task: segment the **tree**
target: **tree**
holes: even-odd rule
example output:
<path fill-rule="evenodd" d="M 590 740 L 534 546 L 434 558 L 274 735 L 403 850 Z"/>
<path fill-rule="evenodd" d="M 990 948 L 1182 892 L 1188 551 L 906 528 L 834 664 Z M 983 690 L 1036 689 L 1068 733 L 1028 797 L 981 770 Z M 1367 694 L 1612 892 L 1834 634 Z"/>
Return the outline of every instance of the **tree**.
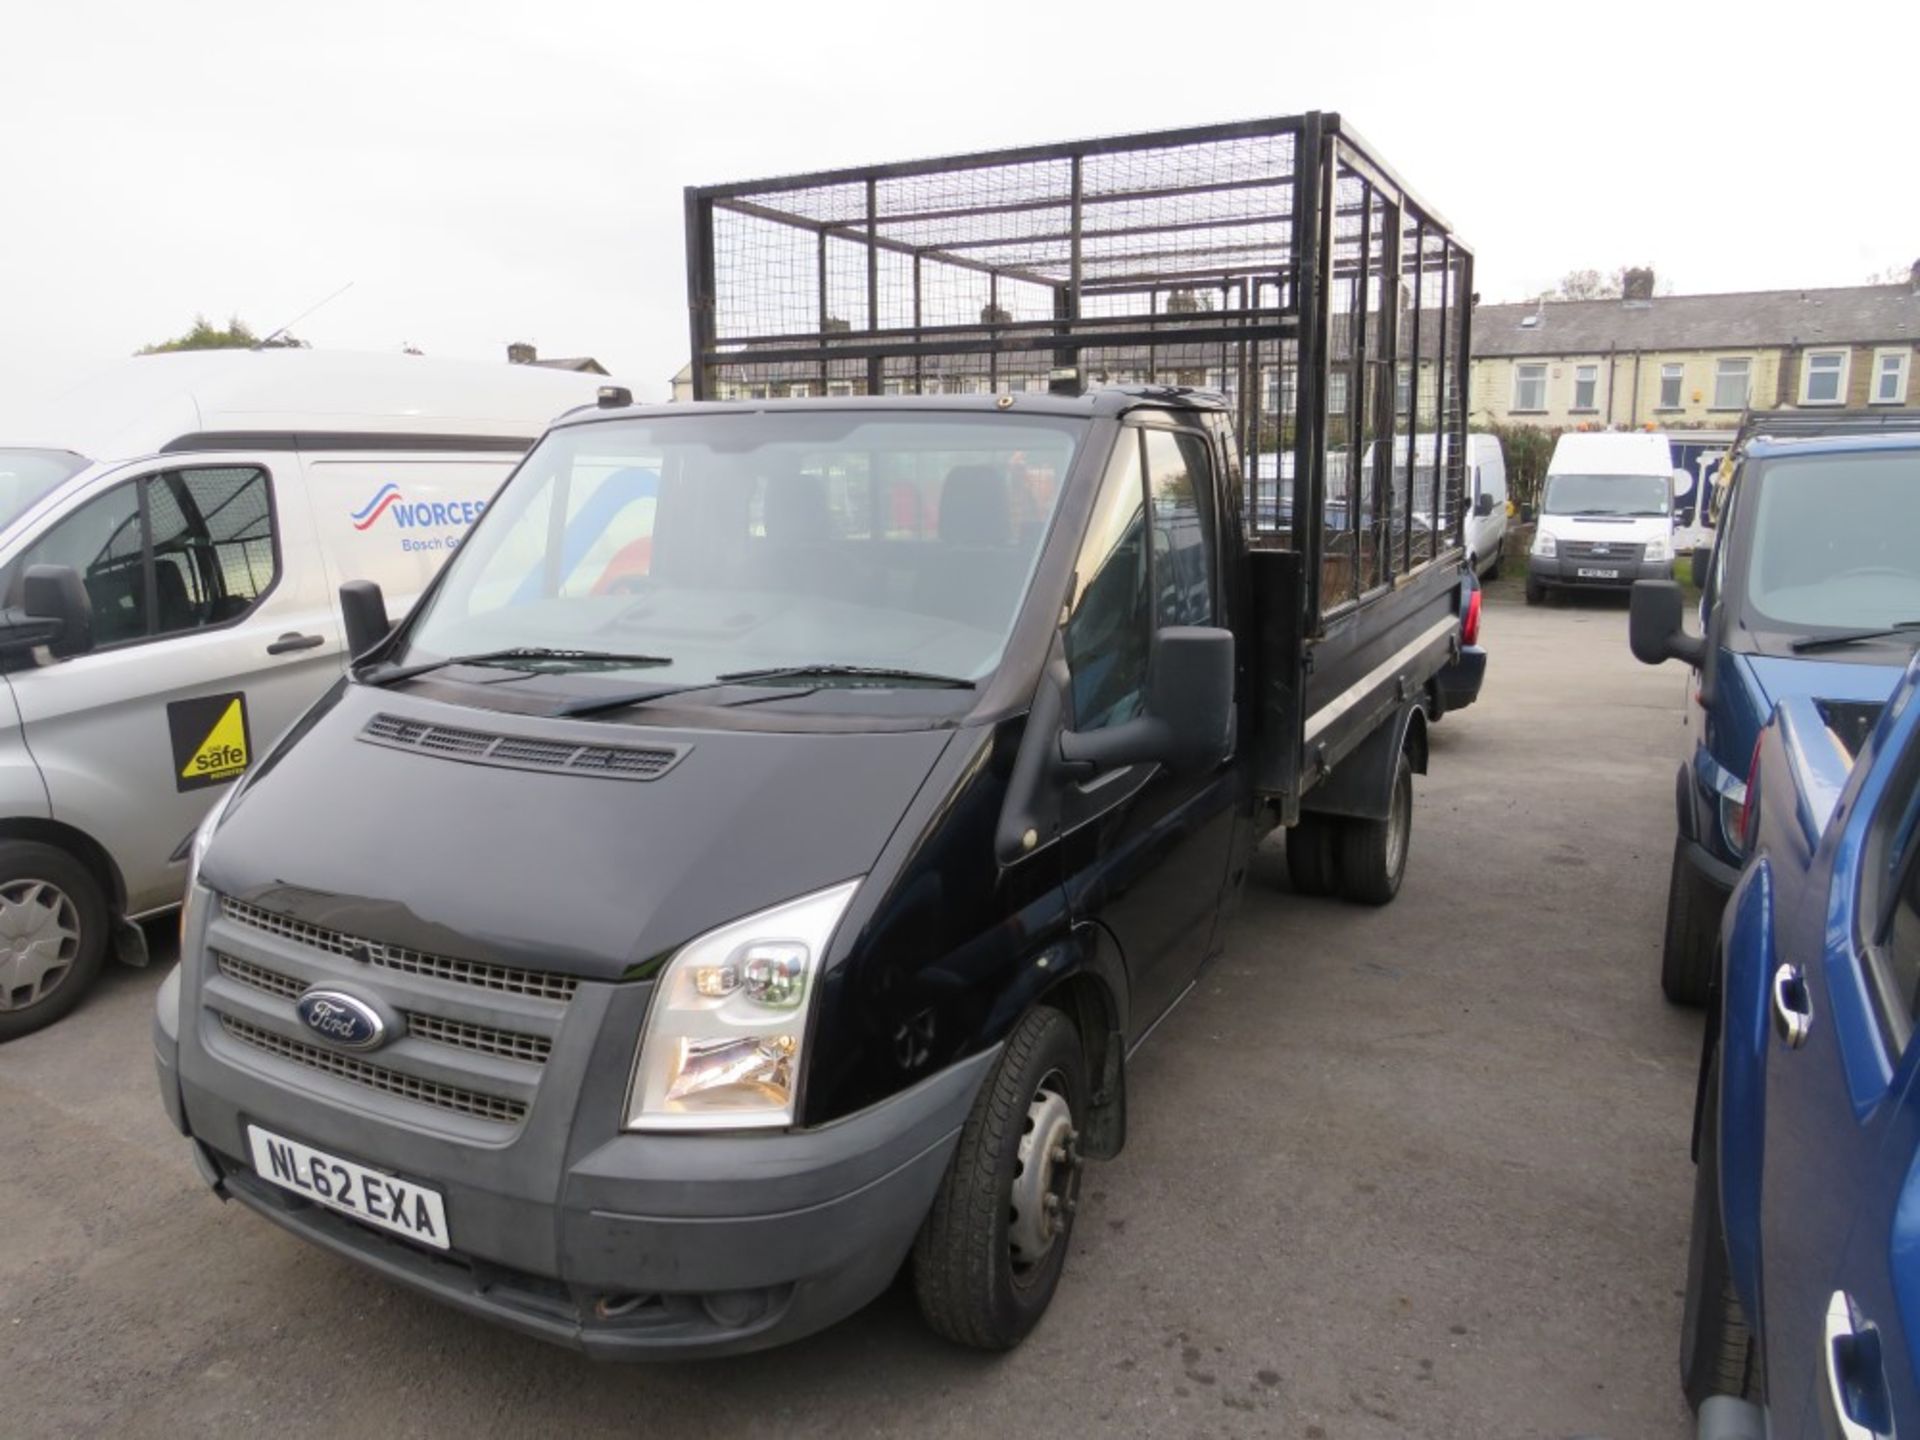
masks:
<path fill-rule="evenodd" d="M 1165 308 L 1166 314 L 1194 314 L 1212 310 L 1211 297 L 1196 293 L 1193 289 L 1175 289 L 1168 297 Z"/>
<path fill-rule="evenodd" d="M 143 347 L 135 354 L 146 355 L 186 351 L 269 348 L 308 348 L 308 343 L 284 333 L 260 340 L 238 316 L 230 317 L 226 329 L 215 329 L 203 315 L 196 315 L 193 325 L 184 335 Z"/>
<path fill-rule="evenodd" d="M 1891 265 L 1882 270 L 1876 271 L 1867 276 L 1864 283 L 1870 285 L 1908 284 L 1913 275 L 1911 266 Z"/>
<path fill-rule="evenodd" d="M 1544 298 L 1555 300 L 1589 300 L 1618 298 L 1622 292 L 1623 268 L 1607 278 L 1595 269 L 1584 269 L 1567 272 L 1561 279 L 1554 290 L 1547 292 Z"/>

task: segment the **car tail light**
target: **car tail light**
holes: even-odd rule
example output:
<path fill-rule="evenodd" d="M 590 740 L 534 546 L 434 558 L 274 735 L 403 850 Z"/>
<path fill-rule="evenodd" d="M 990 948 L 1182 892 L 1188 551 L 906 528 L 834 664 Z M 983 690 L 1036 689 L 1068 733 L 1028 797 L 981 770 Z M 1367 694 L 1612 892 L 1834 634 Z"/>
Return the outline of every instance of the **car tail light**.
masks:
<path fill-rule="evenodd" d="M 1723 836 L 1729 848 L 1736 857 L 1743 859 L 1751 852 L 1757 833 L 1758 788 L 1761 745 L 1757 742 L 1754 749 L 1746 782 L 1735 791 L 1724 792 L 1720 798 L 1720 816 Z"/>
<path fill-rule="evenodd" d="M 1480 626 L 1482 602 L 1482 592 L 1476 587 L 1470 593 L 1462 623 L 1462 643 L 1466 645 L 1477 645 Z"/>

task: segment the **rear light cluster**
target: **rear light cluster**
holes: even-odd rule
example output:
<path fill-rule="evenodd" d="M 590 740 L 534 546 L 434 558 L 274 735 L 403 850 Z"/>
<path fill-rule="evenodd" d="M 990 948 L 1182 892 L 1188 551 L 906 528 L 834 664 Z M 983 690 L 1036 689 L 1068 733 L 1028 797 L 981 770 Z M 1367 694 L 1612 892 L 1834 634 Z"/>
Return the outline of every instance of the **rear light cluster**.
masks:
<path fill-rule="evenodd" d="M 1470 592 L 1462 624 L 1462 643 L 1466 645 L 1474 645 L 1478 643 L 1482 605 L 1482 593 L 1477 587 Z"/>
<path fill-rule="evenodd" d="M 1761 744 L 1757 742 L 1754 748 L 1746 783 L 1720 796 L 1720 815 L 1723 837 L 1735 857 L 1743 859 L 1750 853 L 1757 837 L 1757 818 L 1759 791 Z"/>

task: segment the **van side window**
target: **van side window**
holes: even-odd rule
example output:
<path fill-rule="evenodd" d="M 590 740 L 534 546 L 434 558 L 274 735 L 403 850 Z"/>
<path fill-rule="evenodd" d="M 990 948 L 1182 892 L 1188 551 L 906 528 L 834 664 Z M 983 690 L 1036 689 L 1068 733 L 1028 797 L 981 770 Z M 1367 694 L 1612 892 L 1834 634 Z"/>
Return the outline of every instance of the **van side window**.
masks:
<path fill-rule="evenodd" d="M 1212 471 L 1206 441 L 1200 435 L 1148 429 L 1145 433 L 1148 481 L 1153 513 L 1153 575 L 1158 626 L 1206 626 L 1214 624 L 1215 556 Z"/>
<path fill-rule="evenodd" d="M 79 572 L 93 606 L 96 644 L 110 646 L 229 623 L 245 615 L 271 586 L 277 574 L 267 473 L 249 465 L 172 471 L 121 484 L 83 504 L 49 529 L 22 557 L 15 571 L 15 600 L 24 571 L 33 564 L 67 564 Z"/>
<path fill-rule="evenodd" d="M 1108 467 L 1076 565 L 1076 592 L 1064 639 L 1070 673 L 1075 728 L 1083 731 L 1113 726 L 1134 718 L 1143 708 L 1147 674 L 1150 622 L 1147 551 L 1143 542 L 1146 525 L 1145 488 L 1141 472 L 1141 432 L 1125 429 Z"/>

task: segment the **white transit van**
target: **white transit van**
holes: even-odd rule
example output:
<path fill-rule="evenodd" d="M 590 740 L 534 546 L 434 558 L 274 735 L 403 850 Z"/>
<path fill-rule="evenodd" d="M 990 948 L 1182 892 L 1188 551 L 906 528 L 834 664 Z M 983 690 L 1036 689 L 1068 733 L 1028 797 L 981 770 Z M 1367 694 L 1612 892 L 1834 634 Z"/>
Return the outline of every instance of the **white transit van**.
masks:
<path fill-rule="evenodd" d="M 1667 435 L 1647 432 L 1573 432 L 1561 436 L 1550 459 L 1528 561 L 1526 597 L 1529 604 L 1539 604 L 1553 589 L 1602 587 L 1626 592 L 1637 579 L 1671 579 L 1673 566 L 1673 464 Z"/>
<path fill-rule="evenodd" d="M 402 612 L 453 550 L 522 454 L 560 412 L 595 401 L 600 377 L 518 366 L 295 350 L 185 352 L 123 361 L 49 405 L 0 416 L 0 801 L 0 1042 L 49 1024 L 74 1006 L 109 952 L 144 963 L 140 919 L 179 903 L 188 840 L 215 799 L 340 676 L 345 658 L 335 592 L 346 579 L 373 579 Z"/>
<path fill-rule="evenodd" d="M 1504 457 L 1497 435 L 1474 432 L 1467 437 L 1469 510 L 1464 524 L 1469 564 L 1485 578 L 1496 578 L 1499 572 L 1508 522 L 1507 508 L 1508 494 Z"/>

